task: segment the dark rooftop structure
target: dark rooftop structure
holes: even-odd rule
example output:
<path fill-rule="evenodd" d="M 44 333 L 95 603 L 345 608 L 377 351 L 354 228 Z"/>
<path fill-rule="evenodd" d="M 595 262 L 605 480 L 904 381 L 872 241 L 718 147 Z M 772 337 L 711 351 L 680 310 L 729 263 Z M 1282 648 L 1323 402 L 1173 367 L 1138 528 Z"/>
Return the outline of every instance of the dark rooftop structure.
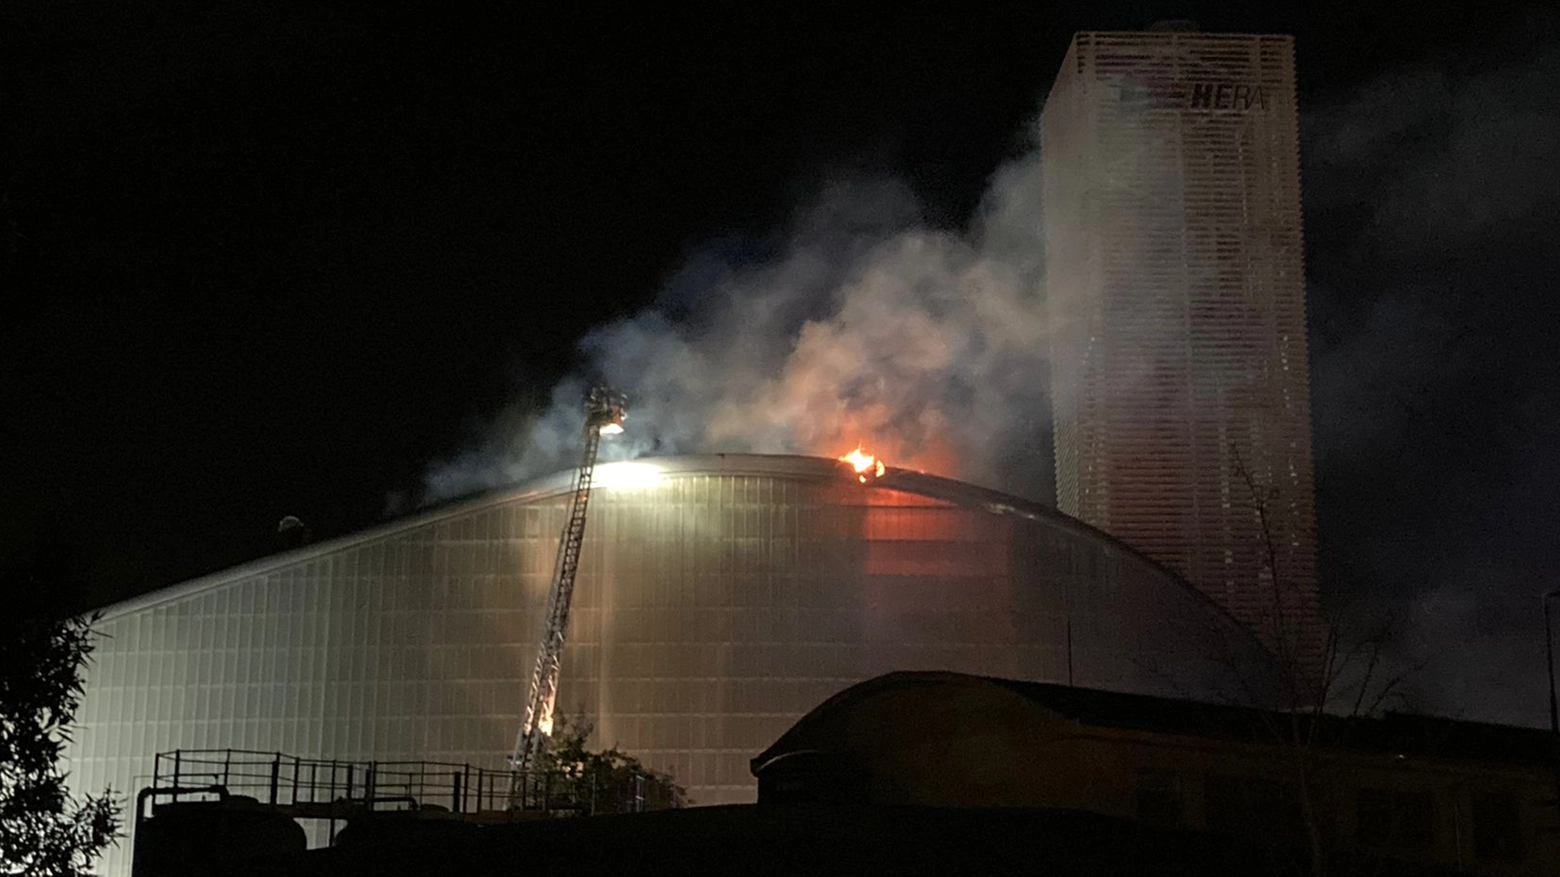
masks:
<path fill-rule="evenodd" d="M 817 805 L 1033 808 L 1074 811 L 1268 844 L 1298 859 L 1314 855 L 1388 858 L 1416 868 L 1451 868 L 1477 874 L 1547 874 L 1560 856 L 1560 808 L 1556 807 L 1551 737 L 1537 730 L 1393 713 L 1372 719 L 1285 713 L 1184 700 L 941 672 L 898 672 L 862 682 L 824 701 L 752 762 L 762 805 Z"/>
<path fill-rule="evenodd" d="M 1272 743 L 1275 734 L 1288 734 L 1297 729 L 1303 733 L 1314 721 L 1316 738 L 1325 745 L 1372 753 L 1494 762 L 1545 767 L 1555 763 L 1555 741 L 1548 732 L 1537 729 L 1473 722 L 1390 711 L 1378 717 L 1317 714 L 1292 715 L 1243 707 L 1114 692 L 1043 683 L 998 679 L 987 680 L 1084 725 Z"/>

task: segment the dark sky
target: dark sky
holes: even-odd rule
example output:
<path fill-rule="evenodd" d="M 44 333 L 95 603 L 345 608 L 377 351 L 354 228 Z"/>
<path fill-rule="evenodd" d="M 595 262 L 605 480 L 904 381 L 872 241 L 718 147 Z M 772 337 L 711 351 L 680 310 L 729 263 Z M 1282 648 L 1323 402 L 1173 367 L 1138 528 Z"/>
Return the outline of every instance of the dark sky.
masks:
<path fill-rule="evenodd" d="M 789 5 L 712 15 L 603 8 L 547 18 L 516 5 L 340 10 L 325 4 L 132 4 L 11 1 L 0 8 L 4 290 L 0 314 L 0 556 L 49 540 L 73 546 L 99 600 L 148 590 L 276 550 L 276 520 L 297 514 L 324 538 L 380 521 L 390 494 L 417 492 L 427 467 L 468 447 L 514 399 L 537 399 L 578 361 L 574 343 L 591 327 L 651 304 L 669 276 L 711 241 L 770 235 L 825 181 L 856 172 L 902 178 L 935 223 L 956 227 L 972 213 L 991 172 L 1018 152 L 1072 33 L 1188 16 L 1207 29 L 1295 33 L 1299 52 L 1322 567 L 1331 606 L 1366 597 L 1407 612 L 1411 641 L 1459 651 L 1459 669 L 1425 684 L 1442 710 L 1535 722 L 1540 713 L 1537 593 L 1560 583 L 1560 373 L 1551 350 L 1560 319 L 1557 18 L 1541 6 L 1500 8 L 1474 19 L 1429 7 L 1361 12 L 1354 4 L 1280 4 L 1238 12 L 1198 3 L 1010 4 L 972 10 L 804 13 Z"/>

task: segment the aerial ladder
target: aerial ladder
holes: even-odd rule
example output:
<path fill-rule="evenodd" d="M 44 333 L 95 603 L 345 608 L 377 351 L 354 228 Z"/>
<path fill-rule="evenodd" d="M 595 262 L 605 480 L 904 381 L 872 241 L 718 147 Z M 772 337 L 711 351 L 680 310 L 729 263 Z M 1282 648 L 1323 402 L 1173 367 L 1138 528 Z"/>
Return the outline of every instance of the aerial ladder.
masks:
<path fill-rule="evenodd" d="M 511 757 L 510 807 L 522 808 L 527 774 L 535 765 L 553 726 L 561 657 L 567 633 L 571 600 L 585 530 L 594 469 L 601 437 L 623 432 L 626 400 L 623 395 L 599 383 L 589 391 L 585 400 L 584 448 L 565 522 L 559 542 L 546 610 L 545 623 L 527 695 L 523 722 L 519 728 Z"/>

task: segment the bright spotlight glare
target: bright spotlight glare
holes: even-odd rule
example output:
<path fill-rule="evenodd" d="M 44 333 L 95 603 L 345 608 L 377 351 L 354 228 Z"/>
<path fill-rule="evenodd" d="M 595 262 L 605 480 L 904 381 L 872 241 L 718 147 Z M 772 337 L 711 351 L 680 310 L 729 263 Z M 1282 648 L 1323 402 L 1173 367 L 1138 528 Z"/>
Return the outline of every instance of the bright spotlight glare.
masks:
<path fill-rule="evenodd" d="M 594 486 L 609 488 L 639 489 L 657 486 L 662 480 L 662 470 L 655 464 L 639 462 L 617 462 L 599 465 L 594 472 L 593 480 Z"/>
<path fill-rule="evenodd" d="M 599 428 L 600 435 L 616 435 L 624 432 L 624 428 L 620 423 L 614 422 L 608 422 Z"/>

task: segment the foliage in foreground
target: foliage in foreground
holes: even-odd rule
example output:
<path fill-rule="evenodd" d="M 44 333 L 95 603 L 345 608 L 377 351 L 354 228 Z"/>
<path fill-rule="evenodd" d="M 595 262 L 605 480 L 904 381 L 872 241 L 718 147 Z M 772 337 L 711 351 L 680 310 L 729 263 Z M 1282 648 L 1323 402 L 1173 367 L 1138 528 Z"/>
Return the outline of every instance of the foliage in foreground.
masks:
<path fill-rule="evenodd" d="M 539 772 L 553 776 L 549 797 L 556 802 L 561 800 L 588 812 L 597 813 L 630 812 L 642 809 L 664 809 L 689 805 L 685 789 L 677 784 L 670 775 L 647 767 L 636 758 L 613 747 L 598 751 L 590 750 L 587 745 L 595 726 L 581 716 L 570 720 L 560 714 L 558 725 L 538 763 Z"/>
<path fill-rule="evenodd" d="M 107 790 L 100 796 L 73 797 L 66 787 L 66 774 L 59 765 L 83 690 L 85 669 L 94 648 L 92 619 L 59 617 L 41 605 L 52 591 L 49 579 L 29 571 L 0 573 L 0 591 L 25 604 L 0 613 L 0 874 L 72 877 L 85 874 L 115 840 L 121 821 L 120 807 Z"/>

